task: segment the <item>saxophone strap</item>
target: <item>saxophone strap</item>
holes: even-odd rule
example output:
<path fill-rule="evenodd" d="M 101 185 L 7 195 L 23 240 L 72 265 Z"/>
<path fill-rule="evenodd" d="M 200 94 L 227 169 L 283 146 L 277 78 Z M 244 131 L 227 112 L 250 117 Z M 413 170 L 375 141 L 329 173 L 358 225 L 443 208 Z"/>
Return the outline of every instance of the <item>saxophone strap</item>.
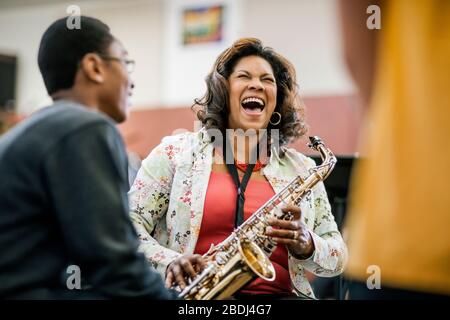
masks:
<path fill-rule="evenodd" d="M 240 226 L 244 221 L 244 214 L 245 192 L 246 188 L 249 180 L 254 168 L 255 164 L 249 164 L 245 173 L 241 181 L 239 181 L 239 177 L 237 169 L 234 163 L 231 164 L 227 163 L 228 170 L 230 173 L 237 188 L 236 208 L 235 221 L 235 227 Z"/>
<path fill-rule="evenodd" d="M 232 177 L 237 189 L 236 205 L 235 218 L 235 228 L 241 225 L 244 221 L 244 214 L 245 192 L 246 188 L 251 175 L 256 164 L 249 164 L 247 168 L 241 181 L 240 182 L 238 171 L 234 161 L 232 163 L 228 163 L 225 160 L 228 170 Z M 226 150 L 225 148 L 226 153 L 232 152 L 231 146 L 227 138 L 226 141 Z M 228 160 L 232 157 L 227 157 Z"/>

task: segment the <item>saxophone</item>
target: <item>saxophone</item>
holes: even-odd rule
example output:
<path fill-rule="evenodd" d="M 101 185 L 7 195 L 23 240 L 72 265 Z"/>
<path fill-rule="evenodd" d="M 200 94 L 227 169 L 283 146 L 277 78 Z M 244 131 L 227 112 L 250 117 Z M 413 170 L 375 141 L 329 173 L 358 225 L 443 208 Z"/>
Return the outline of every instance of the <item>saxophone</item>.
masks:
<path fill-rule="evenodd" d="M 212 245 L 208 252 L 202 255 L 208 265 L 194 279 L 190 279 L 188 284 L 178 296 L 187 300 L 219 300 L 228 298 L 249 282 L 257 277 L 270 281 L 275 280 L 275 270 L 268 257 L 276 249 L 276 244 L 271 238 L 264 235 L 265 229 L 268 225 L 267 218 L 272 217 L 287 220 L 291 220 L 293 216 L 290 212 L 284 213 L 280 210 L 280 204 L 293 204 L 298 205 L 303 198 L 310 193 L 312 188 L 319 182 L 326 179 L 336 164 L 337 160 L 333 153 L 327 148 L 318 136 L 310 137 L 309 147 L 319 152 L 323 163 L 310 169 L 309 176 L 305 179 L 299 176 L 295 177 L 288 185 L 270 199 L 240 226 L 234 230 L 228 238 L 216 245 Z"/>

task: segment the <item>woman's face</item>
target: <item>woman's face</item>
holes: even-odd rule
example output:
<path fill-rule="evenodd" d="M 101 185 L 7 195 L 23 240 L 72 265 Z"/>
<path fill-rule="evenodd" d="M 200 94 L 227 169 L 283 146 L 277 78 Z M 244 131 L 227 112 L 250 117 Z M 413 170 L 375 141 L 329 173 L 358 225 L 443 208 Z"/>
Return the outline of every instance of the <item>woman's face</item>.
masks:
<path fill-rule="evenodd" d="M 228 79 L 229 83 L 229 95 L 230 107 L 228 119 L 228 128 L 235 129 L 260 129 L 267 128 L 270 118 L 276 106 L 277 92 L 276 80 L 271 66 L 267 60 L 257 56 L 248 56 L 239 60 Z"/>

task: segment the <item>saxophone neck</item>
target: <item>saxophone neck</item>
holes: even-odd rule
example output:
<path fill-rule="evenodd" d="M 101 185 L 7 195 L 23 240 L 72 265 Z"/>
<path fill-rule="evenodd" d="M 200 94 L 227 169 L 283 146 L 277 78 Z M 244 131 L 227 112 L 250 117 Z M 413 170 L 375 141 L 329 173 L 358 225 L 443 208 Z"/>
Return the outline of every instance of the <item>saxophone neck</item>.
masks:
<path fill-rule="evenodd" d="M 336 164 L 337 160 L 335 156 L 330 149 L 328 149 L 320 138 L 316 136 L 311 136 L 313 137 L 309 137 L 310 141 L 309 147 L 319 152 L 321 156 L 322 161 L 323 162 L 319 165 L 312 169 L 320 174 L 322 180 L 328 177 L 328 176 L 334 168 L 335 164 Z"/>

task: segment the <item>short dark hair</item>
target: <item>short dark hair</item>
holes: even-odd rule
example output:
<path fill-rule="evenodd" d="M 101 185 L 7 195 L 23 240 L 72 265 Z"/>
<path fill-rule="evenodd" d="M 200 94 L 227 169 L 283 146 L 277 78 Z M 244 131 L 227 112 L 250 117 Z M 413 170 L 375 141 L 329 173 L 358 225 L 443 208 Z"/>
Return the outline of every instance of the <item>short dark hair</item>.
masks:
<path fill-rule="evenodd" d="M 229 108 L 229 92 L 228 79 L 238 61 L 243 58 L 249 56 L 257 56 L 263 58 L 271 65 L 276 79 L 277 89 L 277 99 L 275 111 L 280 112 L 282 116 L 280 123 L 275 126 L 269 123 L 268 129 L 280 129 L 280 145 L 285 145 L 304 135 L 307 131 L 307 126 L 305 122 L 304 107 L 298 94 L 295 68 L 286 58 L 275 52 L 272 48 L 264 47 L 261 41 L 255 38 L 243 38 L 238 40 L 220 54 L 216 60 L 211 72 L 207 75 L 206 80 L 207 90 L 202 98 L 196 99 L 192 108 L 199 106 L 203 108 L 196 111 L 198 118 L 206 129 L 213 128 L 217 128 L 224 134 L 227 127 Z"/>
<path fill-rule="evenodd" d="M 99 20 L 91 17 L 80 16 L 80 28 L 69 29 L 66 22 L 68 18 L 62 18 L 51 24 L 45 32 L 41 40 L 38 55 L 38 63 L 48 94 L 50 95 L 61 89 L 70 89 L 74 84 L 75 76 L 78 68 L 78 64 L 87 53 L 96 52 L 102 54 L 106 54 L 110 45 L 114 40 L 107 25 Z"/>

